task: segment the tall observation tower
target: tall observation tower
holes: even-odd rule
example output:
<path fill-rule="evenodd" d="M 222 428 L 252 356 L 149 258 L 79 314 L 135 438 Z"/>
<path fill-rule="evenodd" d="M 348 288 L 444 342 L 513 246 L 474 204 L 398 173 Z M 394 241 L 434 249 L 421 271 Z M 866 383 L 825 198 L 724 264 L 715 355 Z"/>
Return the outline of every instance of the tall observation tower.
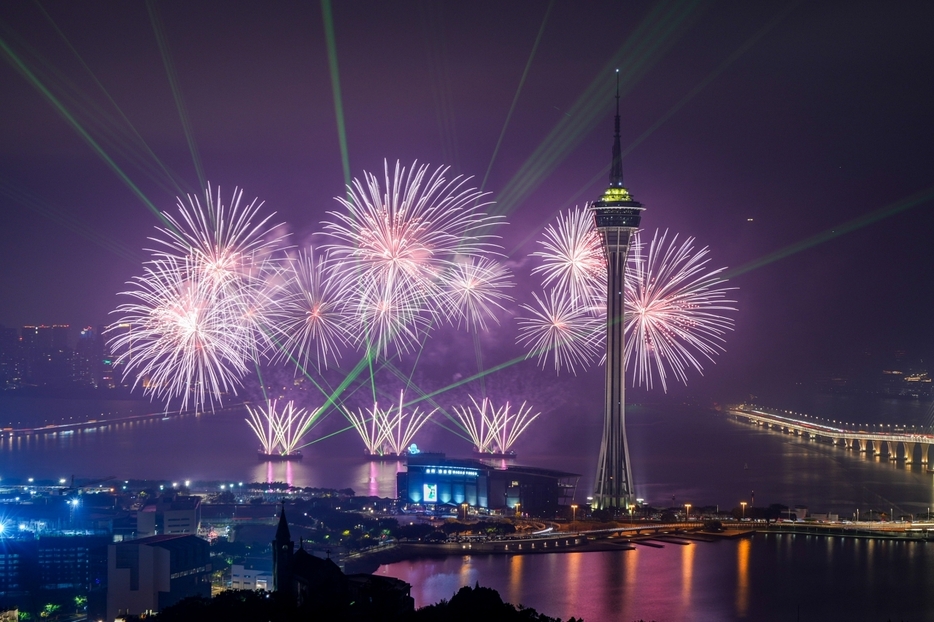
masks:
<path fill-rule="evenodd" d="M 595 480 L 593 499 L 593 509 L 623 510 L 635 500 L 625 424 L 625 370 L 624 341 L 625 321 L 624 300 L 626 263 L 632 234 L 639 228 L 643 204 L 634 201 L 623 183 L 620 142 L 619 79 L 617 70 L 615 132 L 608 188 L 590 208 L 594 215 L 596 227 L 600 234 L 607 265 L 606 380 L 603 435 Z"/>

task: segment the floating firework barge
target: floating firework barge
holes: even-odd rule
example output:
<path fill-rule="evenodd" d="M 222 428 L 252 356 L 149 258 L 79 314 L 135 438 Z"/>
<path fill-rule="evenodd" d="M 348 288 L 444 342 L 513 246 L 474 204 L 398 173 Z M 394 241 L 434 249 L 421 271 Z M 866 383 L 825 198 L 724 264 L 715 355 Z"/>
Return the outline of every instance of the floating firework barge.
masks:
<path fill-rule="evenodd" d="M 487 451 L 479 451 L 475 446 L 474 452 L 475 457 L 482 459 L 507 459 L 512 460 L 517 458 L 517 455 L 515 451 L 511 450 L 505 452 Z"/>
<path fill-rule="evenodd" d="M 260 462 L 277 462 L 300 461 L 304 458 L 300 450 L 289 453 L 267 453 L 262 448 L 257 451 L 258 458 Z"/>

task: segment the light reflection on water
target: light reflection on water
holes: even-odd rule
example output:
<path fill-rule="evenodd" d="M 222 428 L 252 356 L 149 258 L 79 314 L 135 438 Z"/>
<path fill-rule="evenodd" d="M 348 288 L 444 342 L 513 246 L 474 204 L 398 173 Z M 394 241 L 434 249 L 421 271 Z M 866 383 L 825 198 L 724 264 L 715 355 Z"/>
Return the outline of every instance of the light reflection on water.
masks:
<path fill-rule="evenodd" d="M 934 549 L 922 543 L 807 537 L 784 534 L 709 543 L 698 542 L 685 546 L 668 544 L 662 549 L 640 547 L 633 551 L 497 556 L 478 555 L 408 561 L 380 567 L 378 573 L 403 579 L 412 584 L 417 607 L 450 598 L 461 586 L 476 584 L 496 589 L 506 601 L 535 608 L 543 614 L 565 618 L 575 616 L 590 620 L 659 620 L 698 621 L 761 620 L 926 619 L 934 605 L 934 594 L 926 588 L 934 568 Z"/>
<path fill-rule="evenodd" d="M 737 616 L 742 618 L 746 616 L 748 612 L 749 600 L 749 560 L 751 549 L 751 540 L 747 539 L 742 539 L 737 546 L 737 576 L 736 599 L 736 608 Z"/>
<path fill-rule="evenodd" d="M 629 413 L 629 437 L 637 494 L 656 506 L 709 504 L 731 509 L 743 501 L 762 506 L 772 503 L 803 504 L 818 512 L 835 512 L 848 519 L 859 508 L 867 517 L 869 510 L 925 515 L 934 502 L 934 477 L 919 464 L 907 466 L 903 462 L 878 461 L 874 457 L 733 421 L 702 410 L 676 406 L 641 406 Z M 350 431 L 304 447 L 302 462 L 265 464 L 257 461 L 257 443 L 244 421 L 244 412 L 230 412 L 94 424 L 70 430 L 12 436 L 0 433 L 0 479 L 35 477 L 53 479 L 72 475 L 91 478 L 113 475 L 122 479 L 280 481 L 299 486 L 352 488 L 359 494 L 395 497 L 396 474 L 405 467 L 398 461 L 369 461 L 363 458 L 361 441 Z M 591 440 L 583 445 L 568 442 L 558 451 L 552 450 L 554 440 L 546 426 L 523 439 L 517 463 L 581 473 L 576 500 L 582 504 L 592 482 L 600 431 L 599 421 L 578 420 L 573 428 L 578 437 Z M 429 446 L 450 452 L 453 457 L 471 457 L 470 448 L 441 428 L 426 431 Z M 321 434 L 343 422 L 325 420 Z M 568 436 L 566 427 L 554 434 Z M 897 413 L 907 408 L 898 403 Z"/>

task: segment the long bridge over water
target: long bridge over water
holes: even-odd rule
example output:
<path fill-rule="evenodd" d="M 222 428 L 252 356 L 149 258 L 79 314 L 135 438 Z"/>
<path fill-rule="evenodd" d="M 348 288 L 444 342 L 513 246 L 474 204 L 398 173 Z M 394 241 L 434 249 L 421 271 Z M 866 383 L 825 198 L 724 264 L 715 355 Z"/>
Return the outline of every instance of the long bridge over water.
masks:
<path fill-rule="evenodd" d="M 830 443 L 845 449 L 865 453 L 871 453 L 876 456 L 885 456 L 890 460 L 904 460 L 906 464 L 919 463 L 926 466 L 929 462 L 931 446 L 934 446 L 934 435 L 918 433 L 904 429 L 896 429 L 890 432 L 843 428 L 817 421 L 804 421 L 785 411 L 777 411 L 745 405 L 727 409 L 729 415 L 756 425 L 807 438 Z"/>

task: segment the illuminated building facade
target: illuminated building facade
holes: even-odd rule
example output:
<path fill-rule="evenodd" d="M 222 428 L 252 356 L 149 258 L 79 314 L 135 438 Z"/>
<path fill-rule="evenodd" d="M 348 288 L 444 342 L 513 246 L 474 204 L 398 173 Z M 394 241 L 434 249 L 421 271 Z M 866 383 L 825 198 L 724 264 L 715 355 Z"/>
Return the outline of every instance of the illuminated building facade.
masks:
<path fill-rule="evenodd" d="M 464 460 L 446 459 L 443 454 L 425 453 L 408 457 L 407 470 L 396 476 L 399 503 L 437 509 L 445 507 L 459 508 L 464 504 L 476 508 L 503 511 L 518 511 L 535 517 L 555 517 L 563 514 L 573 501 L 579 475 L 534 467 L 514 466 L 498 469 L 476 460 Z"/>

